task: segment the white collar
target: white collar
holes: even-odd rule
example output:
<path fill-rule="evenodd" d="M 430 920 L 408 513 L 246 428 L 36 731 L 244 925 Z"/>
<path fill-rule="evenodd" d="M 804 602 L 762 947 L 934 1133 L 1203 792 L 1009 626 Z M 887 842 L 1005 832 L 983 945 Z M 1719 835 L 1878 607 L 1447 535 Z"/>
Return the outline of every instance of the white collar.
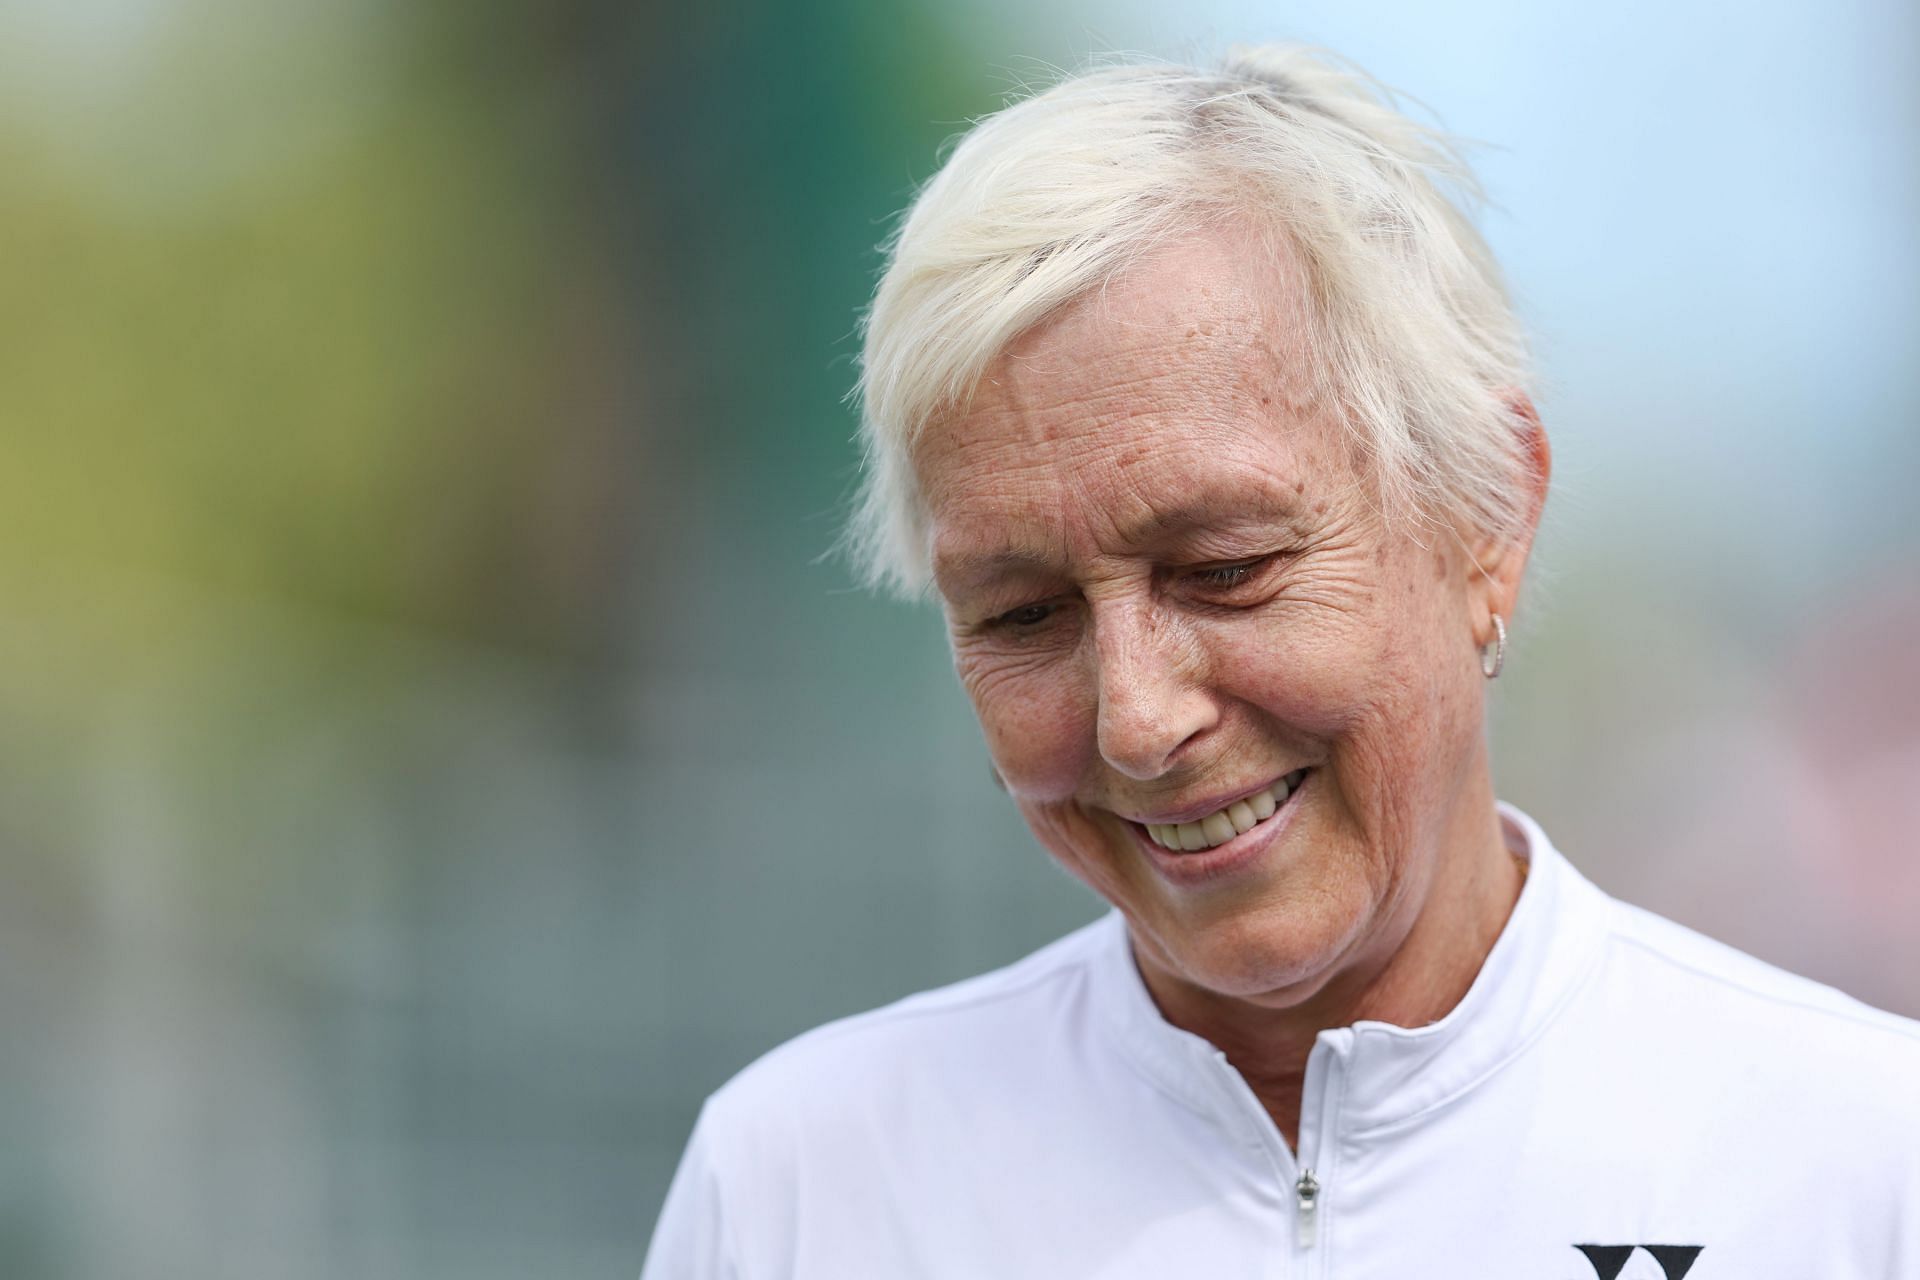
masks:
<path fill-rule="evenodd" d="M 1342 1076 L 1339 1128 L 1349 1136 L 1408 1123 L 1479 1084 L 1527 1048 L 1569 1001 L 1598 958 L 1611 901 L 1565 860 L 1533 819 L 1504 801 L 1498 806 L 1508 847 L 1529 861 L 1529 873 L 1511 915 L 1464 998 L 1440 1021 L 1413 1029 L 1370 1020 L 1319 1033 L 1313 1055 L 1339 1057 Z M 1246 1085 L 1213 1044 L 1164 1020 L 1133 962 L 1124 917 L 1115 909 L 1096 925 L 1101 934 L 1094 960 L 1094 996 L 1122 1050 L 1158 1087 L 1193 1109 L 1239 1129 L 1247 1122 Z"/>

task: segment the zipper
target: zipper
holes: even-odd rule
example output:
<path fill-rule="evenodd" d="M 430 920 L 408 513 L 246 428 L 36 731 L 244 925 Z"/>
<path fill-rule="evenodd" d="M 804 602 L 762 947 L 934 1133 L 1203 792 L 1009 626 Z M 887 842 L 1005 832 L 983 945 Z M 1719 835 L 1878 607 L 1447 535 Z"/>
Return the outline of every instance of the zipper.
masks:
<path fill-rule="evenodd" d="M 1302 1251 L 1313 1251 L 1319 1237 L 1329 1152 L 1325 1149 L 1334 1123 L 1335 1074 L 1344 1068 L 1344 1043 L 1337 1032 L 1322 1032 L 1308 1059 L 1296 1157 L 1299 1173 L 1293 1186 L 1296 1214 L 1295 1244 Z"/>
<path fill-rule="evenodd" d="M 1320 1188 L 1312 1169 L 1303 1167 L 1295 1186 L 1297 1205 L 1297 1244 L 1304 1249 L 1311 1249 L 1315 1243 L 1317 1231 L 1317 1202 Z"/>
<path fill-rule="evenodd" d="M 1292 1149 L 1244 1078 L 1234 1069 L 1223 1051 L 1214 1048 L 1212 1057 L 1258 1133 L 1255 1144 L 1272 1158 L 1276 1174 L 1290 1169 L 1299 1171 L 1291 1184 L 1295 1216 L 1294 1245 L 1303 1252 L 1314 1250 L 1320 1232 L 1321 1202 L 1327 1189 L 1322 1177 L 1335 1153 L 1322 1152 L 1333 1122 L 1334 1071 L 1344 1068 L 1345 1039 L 1342 1031 L 1323 1031 L 1309 1056 L 1304 1084 L 1297 1149 Z M 1308 1260 L 1303 1263 L 1309 1273 L 1325 1268 Z M 1316 1163 L 1323 1173 L 1315 1173 Z"/>

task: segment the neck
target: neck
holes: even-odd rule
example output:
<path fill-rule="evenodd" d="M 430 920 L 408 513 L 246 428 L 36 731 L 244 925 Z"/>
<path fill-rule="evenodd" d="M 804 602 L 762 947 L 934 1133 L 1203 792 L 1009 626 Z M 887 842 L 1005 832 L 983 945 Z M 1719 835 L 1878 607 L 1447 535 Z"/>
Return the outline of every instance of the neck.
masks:
<path fill-rule="evenodd" d="M 1307 1058 L 1320 1031 L 1365 1020 L 1407 1027 L 1424 1026 L 1445 1016 L 1464 998 L 1510 915 L 1526 876 L 1525 864 L 1507 850 L 1489 784 L 1482 804 L 1468 808 L 1473 817 L 1450 835 L 1432 870 L 1427 894 L 1404 932 L 1390 931 L 1390 942 L 1377 953 L 1352 957 L 1307 1000 L 1277 1009 L 1197 988 L 1139 965 L 1147 986 L 1168 1021 L 1217 1045 L 1249 1084 L 1291 1147 L 1296 1145 Z"/>

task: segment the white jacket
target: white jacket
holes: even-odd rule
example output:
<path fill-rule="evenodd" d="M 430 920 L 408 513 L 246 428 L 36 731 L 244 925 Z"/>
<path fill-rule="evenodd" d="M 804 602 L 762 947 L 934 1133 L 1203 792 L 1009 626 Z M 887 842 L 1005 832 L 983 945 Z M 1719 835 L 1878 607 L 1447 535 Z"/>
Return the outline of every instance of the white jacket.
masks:
<path fill-rule="evenodd" d="M 1000 971 L 818 1028 L 767 1054 L 708 1099 L 668 1196 L 642 1280 L 1146 1278 L 1404 1280 L 1920 1280 L 1920 1028 L 1607 897 L 1568 864 L 1529 817 L 1503 804 L 1509 839 L 1532 863 L 1516 909 L 1465 999 L 1440 1022 L 1412 1030 L 1369 1021 L 1321 1033 L 1308 1061 L 1297 1155 L 1219 1050 L 1163 1020 L 1139 979 L 1117 911 Z"/>

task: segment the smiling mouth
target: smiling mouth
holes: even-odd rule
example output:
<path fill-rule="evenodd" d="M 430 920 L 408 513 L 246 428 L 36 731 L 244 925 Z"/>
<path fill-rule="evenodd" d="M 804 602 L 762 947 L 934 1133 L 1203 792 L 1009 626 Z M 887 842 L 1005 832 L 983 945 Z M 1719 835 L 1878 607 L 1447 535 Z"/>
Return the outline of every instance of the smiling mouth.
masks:
<path fill-rule="evenodd" d="M 1217 847 L 1258 826 L 1272 817 L 1300 785 L 1310 770 L 1303 768 L 1290 773 L 1268 788 L 1258 791 L 1198 820 L 1176 824 L 1138 824 L 1158 846 L 1175 852 L 1193 852 Z"/>

